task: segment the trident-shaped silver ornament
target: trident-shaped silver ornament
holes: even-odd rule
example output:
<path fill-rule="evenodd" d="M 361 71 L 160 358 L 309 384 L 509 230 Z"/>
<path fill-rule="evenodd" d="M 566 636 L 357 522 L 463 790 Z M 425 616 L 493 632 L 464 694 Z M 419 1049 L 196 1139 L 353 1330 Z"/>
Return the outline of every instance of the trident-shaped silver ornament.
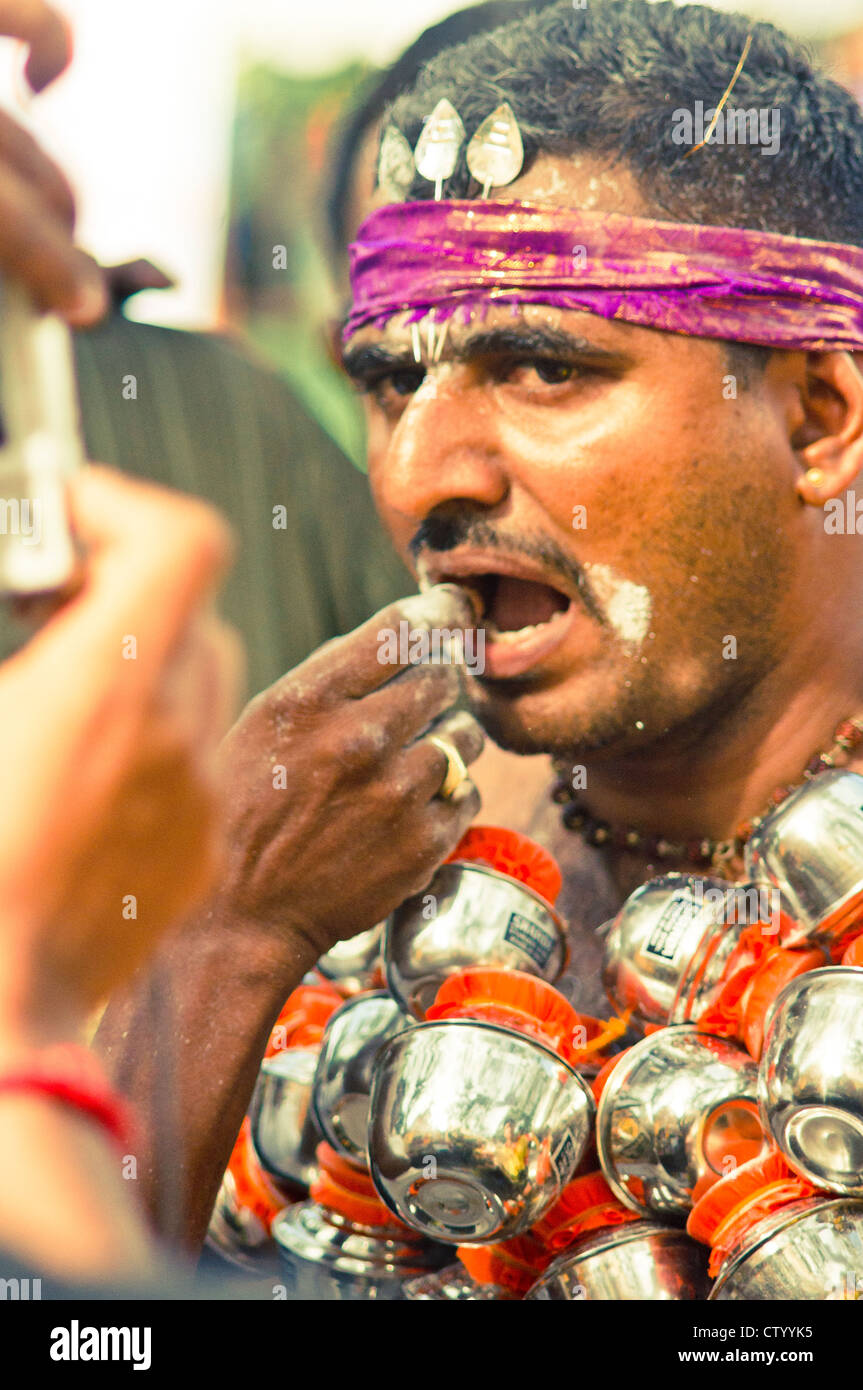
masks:
<path fill-rule="evenodd" d="M 378 165 L 378 186 L 391 202 L 404 201 L 410 189 L 415 173 L 415 165 L 413 153 L 407 139 L 395 125 L 390 124 L 384 132 L 381 143 Z"/>
<path fill-rule="evenodd" d="M 471 174 L 482 186 L 482 197 L 488 199 L 491 188 L 509 184 L 515 179 L 523 167 L 524 153 L 521 135 L 515 115 L 508 103 L 503 103 L 486 118 L 474 134 L 468 146 L 466 157 L 467 166 Z"/>
<path fill-rule="evenodd" d="M 442 199 L 443 184 L 455 171 L 459 153 L 465 138 L 465 129 L 458 113 L 448 99 L 442 98 L 426 121 L 414 152 L 416 167 L 421 176 L 435 184 L 435 201 Z"/>

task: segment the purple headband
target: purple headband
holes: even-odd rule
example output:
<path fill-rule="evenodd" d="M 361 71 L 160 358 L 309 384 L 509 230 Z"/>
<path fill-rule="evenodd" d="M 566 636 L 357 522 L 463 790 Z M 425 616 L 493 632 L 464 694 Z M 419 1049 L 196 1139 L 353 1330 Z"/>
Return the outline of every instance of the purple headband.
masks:
<path fill-rule="evenodd" d="M 412 323 L 430 314 L 441 323 L 462 308 L 466 319 L 495 301 L 542 304 L 580 310 L 670 332 L 792 349 L 863 351 L 863 250 L 851 246 L 728 227 L 684 224 L 535 204 L 476 201 L 424 201 L 386 205 L 365 219 L 350 250 L 353 305 L 345 327 L 346 342 L 359 328 L 407 311 Z"/>

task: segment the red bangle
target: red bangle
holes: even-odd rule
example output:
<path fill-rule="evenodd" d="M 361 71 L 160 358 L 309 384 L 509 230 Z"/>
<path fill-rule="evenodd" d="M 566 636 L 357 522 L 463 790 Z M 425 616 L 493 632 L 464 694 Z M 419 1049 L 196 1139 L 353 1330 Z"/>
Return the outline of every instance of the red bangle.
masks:
<path fill-rule="evenodd" d="M 135 1126 L 132 1108 L 111 1087 L 95 1054 L 85 1046 L 71 1043 L 52 1045 L 25 1053 L 19 1062 L 13 1062 L 8 1070 L 0 1071 L 0 1094 L 12 1092 L 40 1093 L 55 1098 L 97 1121 L 122 1149 L 127 1149 L 133 1141 Z"/>

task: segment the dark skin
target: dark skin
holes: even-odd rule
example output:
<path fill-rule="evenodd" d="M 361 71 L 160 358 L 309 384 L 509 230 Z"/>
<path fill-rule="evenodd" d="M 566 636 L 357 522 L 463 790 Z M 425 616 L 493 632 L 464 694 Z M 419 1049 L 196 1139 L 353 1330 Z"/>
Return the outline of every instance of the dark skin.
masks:
<path fill-rule="evenodd" d="M 553 748 L 589 765 L 589 796 L 597 814 L 682 835 L 726 835 L 741 816 L 759 811 L 774 784 L 793 778 L 839 720 L 863 703 L 859 671 L 860 565 L 856 537 L 825 537 L 819 505 L 849 487 L 860 469 L 863 388 L 849 357 L 775 352 L 765 378 L 733 402 L 722 399 L 723 348 L 597 319 L 536 309 L 523 316 L 529 327 L 587 338 L 605 354 L 573 382 L 534 344 L 505 379 L 485 359 L 444 357 L 396 419 L 370 406 L 371 473 L 379 507 L 405 556 L 421 523 L 443 511 L 483 519 L 516 548 L 527 539 L 556 557 L 553 579 L 594 606 L 577 608 L 566 641 L 538 668 L 516 681 L 474 682 L 477 712 L 500 740 L 527 752 Z M 400 726 L 392 690 L 375 720 L 385 739 L 357 743 L 357 706 L 380 695 L 374 679 L 361 691 L 333 682 L 328 653 L 315 681 L 285 679 L 250 707 L 223 755 L 234 851 L 217 896 L 160 957 L 154 990 L 145 978 L 131 997 L 111 1003 L 98 1042 L 141 1109 L 146 1142 L 139 1156 L 139 1192 L 155 1211 L 180 1170 L 180 1230 L 191 1247 L 200 1243 L 222 1171 L 251 1092 L 268 1030 L 290 988 L 333 941 L 366 928 L 427 878 L 476 812 L 475 795 L 447 808 L 434 796 L 444 770 L 438 751 L 405 756 L 427 722 L 450 707 L 455 692 L 432 682 Z M 27 278 L 39 300 L 85 323 L 106 307 L 101 276 L 71 243 L 71 199 L 61 174 L 5 123 L 0 131 L 0 267 Z M 648 210 L 625 170 L 561 158 L 540 160 L 506 194 L 632 213 Z M 609 913 L 628 886 L 619 870 L 616 885 L 573 835 L 551 840 L 549 809 L 541 838 L 563 854 L 568 883 L 563 908 L 575 916 L 573 969 L 589 980 L 598 954 L 587 928 Z M 650 592 L 652 637 L 627 651 L 596 582 L 598 565 L 618 583 Z M 185 1153 L 160 1166 L 153 1115 L 157 1080 L 170 1064 L 177 1074 Z M 34 2 L 30 24 L 46 25 L 30 72 L 37 86 L 62 67 L 69 50 L 64 30 Z M 347 638 L 347 668 L 368 670 L 369 634 Z M 273 755 L 288 768 L 290 794 L 266 791 Z M 327 769 L 348 756 L 352 793 L 342 799 Z M 739 640 L 737 662 L 722 662 L 721 640 L 729 632 Z M 156 1032 L 167 1011 L 151 1002 L 158 991 L 171 1002 L 169 1033 Z M 587 531 L 570 527 L 574 504 L 587 506 Z M 460 726 L 466 755 L 479 748 L 475 730 Z M 408 796 L 404 820 L 395 828 L 391 808 Z M 813 466 L 824 474 L 819 493 L 805 479 Z M 344 907 L 346 863 L 352 866 L 349 907 Z"/>
<path fill-rule="evenodd" d="M 589 768 L 587 798 L 598 816 L 675 836 L 724 838 L 745 817 L 761 810 L 775 786 L 796 779 L 813 752 L 829 743 L 834 725 L 863 706 L 863 677 L 858 658 L 863 612 L 859 539 L 825 534 L 821 505 L 853 484 L 863 462 L 863 381 L 849 354 L 777 351 L 735 400 L 722 395 L 728 366 L 724 345 L 538 306 L 524 307 L 517 321 L 505 305 L 476 325 L 452 327 L 440 363 L 410 377 L 410 334 L 400 321 L 355 335 L 346 358 L 356 372 L 370 346 L 402 360 L 367 393 L 370 479 L 376 502 L 401 554 L 433 577 L 454 577 L 522 548 L 551 555 L 545 578 L 574 600 L 575 615 L 559 648 L 517 679 L 469 678 L 475 713 L 496 740 L 523 753 L 549 751 Z M 543 157 L 506 192 L 508 196 L 648 216 L 650 208 L 627 172 L 587 158 Z M 634 649 L 580 595 L 571 573 L 580 569 L 589 585 L 598 565 L 650 594 L 649 633 Z M 420 526 L 442 515 L 464 526 L 464 543 L 446 552 L 415 544 Z M 586 506 L 587 529 L 572 530 L 573 506 Z M 737 659 L 722 656 L 727 635 L 737 638 Z M 592 346 L 560 347 L 560 334 Z M 506 330 L 502 350 L 494 350 L 495 330 Z M 824 475 L 817 489 L 807 475 L 812 468 Z M 549 351 L 540 351 L 536 334 L 547 336 Z M 470 544 L 476 522 L 484 540 Z M 523 355 L 513 339 L 525 335 Z"/>
<path fill-rule="evenodd" d="M 514 320 L 509 309 L 467 329 L 454 329 L 440 363 L 418 373 L 405 327 L 363 331 L 348 347 L 352 369 L 378 375 L 368 399 L 370 473 L 377 504 L 401 553 L 431 579 L 468 577 L 459 568 L 524 555 L 575 602 L 566 640 L 519 680 L 469 678 L 476 713 L 496 739 L 522 752 L 554 751 L 589 767 L 589 798 L 598 815 L 686 837 L 728 835 L 741 817 L 760 810 L 774 786 L 795 777 L 841 718 L 863 705 L 863 684 L 856 664 L 860 559 L 855 538 L 824 537 L 820 503 L 850 485 L 860 466 L 863 384 L 847 355 L 774 352 L 764 378 L 728 401 L 721 390 L 728 367 L 723 345 L 536 307 Z M 137 1040 L 157 1035 L 147 994 L 111 1006 L 98 1042 L 151 1117 L 155 1077 L 176 1055 L 175 1036 L 188 1039 L 177 1071 L 184 1140 L 184 1236 L 191 1246 L 200 1241 L 227 1156 L 251 1093 L 267 1034 L 287 993 L 329 944 L 376 921 L 374 913 L 331 911 L 345 890 L 343 872 L 328 880 L 320 843 L 300 861 L 286 803 L 274 817 L 260 800 L 260 768 L 275 747 L 282 762 L 309 752 L 317 776 L 339 750 L 298 700 L 276 725 L 276 687 L 226 751 L 226 770 L 241 847 L 221 896 L 163 957 L 160 988 L 174 991 L 175 1030 L 150 1057 Z M 523 819 L 560 856 L 567 879 L 561 906 L 573 923 L 571 970 L 582 1009 L 601 1013 L 600 945 L 592 931 L 648 873 L 641 861 L 607 863 L 557 826 L 555 809 L 545 805 Z M 382 909 L 409 891 L 399 867 L 425 844 L 419 827 L 385 820 L 394 785 L 388 755 L 370 763 L 357 786 L 357 819 L 340 843 L 351 844 L 383 815 L 379 855 L 352 859 L 351 891 Z M 649 211 L 628 175 L 585 160 L 542 159 L 508 193 L 615 211 Z M 438 519 L 483 524 L 483 540 L 437 553 L 416 543 L 421 526 Z M 650 594 L 650 623 L 640 642 L 623 641 L 614 601 L 629 585 Z M 150 1147 L 142 1173 L 148 1202 L 157 1209 L 167 1170 Z M 374 862 L 389 875 L 368 895 L 363 880 Z M 576 503 L 587 508 L 587 529 L 571 528 Z M 309 827 L 325 815 L 327 798 L 309 806 Z M 817 497 L 805 477 L 816 466 L 825 476 Z M 723 640 L 737 637 L 737 659 L 723 660 Z M 284 909 L 300 893 L 305 904 L 299 920 Z M 434 854 L 416 870 L 428 877 Z"/>
<path fill-rule="evenodd" d="M 221 748 L 227 848 L 219 890 L 122 995 L 111 999 L 94 1042 L 121 1088 L 134 1098 L 142 1126 L 137 1158 L 140 1191 L 162 1235 L 196 1250 L 202 1243 L 221 1178 L 249 1101 L 270 1030 L 291 990 L 335 942 L 372 927 L 408 896 L 421 890 L 476 816 L 480 797 L 469 779 L 446 801 L 437 795 L 448 767 L 442 752 L 422 735 L 431 723 L 471 764 L 482 750 L 482 734 L 470 714 L 451 712 L 461 687 L 455 666 L 392 667 L 378 662 L 378 633 L 382 628 L 464 626 L 473 611 L 458 590 L 444 589 L 387 608 L 354 633 L 329 643 L 251 702 Z"/>

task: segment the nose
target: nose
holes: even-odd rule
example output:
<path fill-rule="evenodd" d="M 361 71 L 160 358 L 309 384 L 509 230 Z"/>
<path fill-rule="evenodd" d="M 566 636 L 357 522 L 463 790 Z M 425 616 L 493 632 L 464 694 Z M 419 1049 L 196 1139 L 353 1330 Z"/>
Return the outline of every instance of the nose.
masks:
<path fill-rule="evenodd" d="M 435 507 L 463 500 L 489 508 L 497 506 L 507 495 L 509 481 L 503 466 L 493 407 L 481 386 L 473 379 L 470 367 L 460 364 L 442 364 L 431 368 L 403 412 L 382 454 L 372 467 L 375 495 L 384 510 L 415 522 L 423 521 Z"/>

